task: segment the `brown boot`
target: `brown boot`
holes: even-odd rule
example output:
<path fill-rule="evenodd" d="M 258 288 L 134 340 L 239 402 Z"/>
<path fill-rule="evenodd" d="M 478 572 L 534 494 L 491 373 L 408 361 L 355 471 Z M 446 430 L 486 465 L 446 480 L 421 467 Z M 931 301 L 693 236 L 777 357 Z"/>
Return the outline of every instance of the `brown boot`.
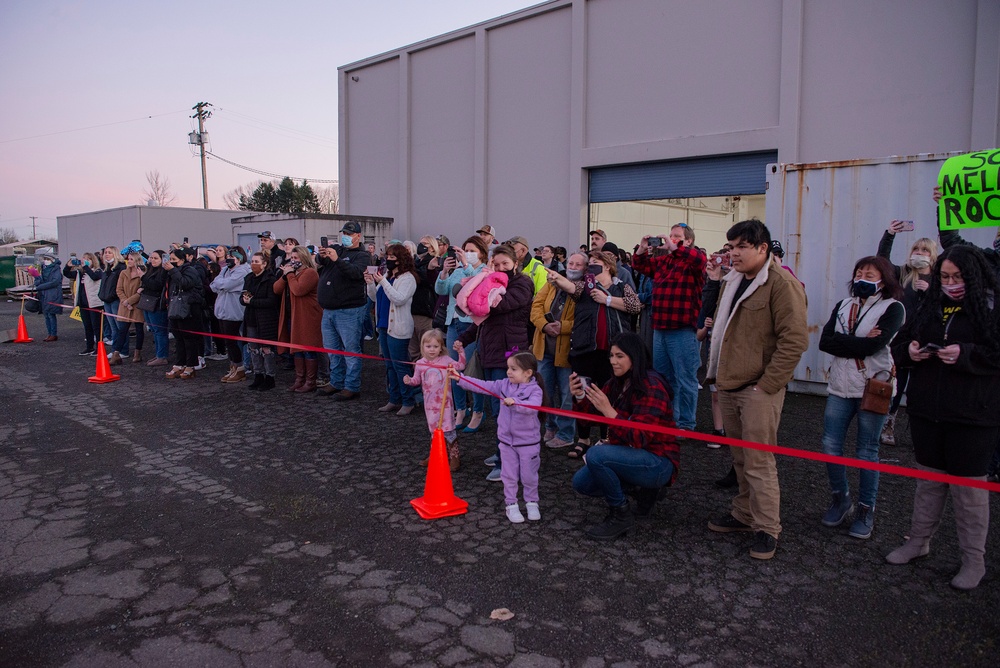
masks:
<path fill-rule="evenodd" d="M 238 368 L 236 364 L 230 363 L 229 372 L 219 380 L 224 383 L 228 383 L 233 382 L 233 376 L 235 375 L 237 368 Z"/>
<path fill-rule="evenodd" d="M 287 388 L 289 392 L 297 392 L 305 383 L 305 359 L 298 356 L 293 357 L 295 372 L 295 381 L 293 385 Z"/>
<path fill-rule="evenodd" d="M 242 366 L 237 366 L 232 375 L 229 381 L 231 383 L 236 383 L 244 381 L 246 378 L 246 372 Z"/>
<path fill-rule="evenodd" d="M 142 362 L 141 350 L 138 349 L 133 351 L 131 362 L 133 364 Z"/>
<path fill-rule="evenodd" d="M 456 439 L 456 441 L 447 445 L 449 467 L 451 472 L 455 472 L 459 469 L 460 463 L 458 444 Z"/>
<path fill-rule="evenodd" d="M 118 351 L 114 351 L 111 355 L 109 359 L 109 365 L 121 365 L 123 361 Z"/>
<path fill-rule="evenodd" d="M 318 368 L 318 359 L 304 359 L 305 369 L 305 380 L 302 386 L 297 389 L 296 392 L 301 393 L 306 393 L 316 391 L 316 383 Z"/>

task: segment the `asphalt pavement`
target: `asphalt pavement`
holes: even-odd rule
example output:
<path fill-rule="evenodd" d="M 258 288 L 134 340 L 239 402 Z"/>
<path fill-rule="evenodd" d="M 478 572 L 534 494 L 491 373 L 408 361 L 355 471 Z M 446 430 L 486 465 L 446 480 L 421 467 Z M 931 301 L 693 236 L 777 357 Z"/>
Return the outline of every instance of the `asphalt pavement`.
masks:
<path fill-rule="evenodd" d="M 348 403 L 284 392 L 292 373 L 280 372 L 276 391 L 258 393 L 218 382 L 228 363 L 213 362 L 193 380 L 165 380 L 162 368 L 124 364 L 118 383 L 89 384 L 96 358 L 76 356 L 83 348 L 82 325 L 60 315 L 58 342 L 46 343 L 42 316 L 29 315 L 33 343 L 0 345 L 0 666 L 584 666 L 996 666 L 1000 661 L 1000 543 L 995 518 L 987 549 L 987 575 L 975 591 L 959 594 L 947 584 L 960 565 L 953 518 L 949 508 L 929 557 L 907 566 L 888 566 L 883 559 L 907 533 L 914 480 L 882 475 L 874 536 L 864 542 L 819 524 L 830 495 L 823 464 L 780 457 L 783 532 L 774 559 L 764 562 L 749 558 L 749 535 L 714 535 L 705 524 L 727 510 L 732 493 L 712 485 L 729 468 L 730 454 L 693 440 L 683 445 L 680 476 L 650 517 L 620 540 L 602 544 L 586 539 L 582 530 L 603 518 L 602 502 L 574 494 L 569 481 L 579 464 L 543 447 L 540 488 L 542 521 L 513 525 L 504 517 L 501 483 L 486 482 L 482 459 L 493 452 L 489 427 L 461 439 L 462 467 L 454 476 L 455 491 L 471 505 L 466 515 L 431 521 L 420 520 L 408 501 L 423 494 L 425 457 L 431 440 L 421 410 L 405 418 L 376 412 L 385 401 L 383 365 L 365 361 L 362 398 Z M 789 394 L 779 435 L 781 445 L 819 451 L 824 399 Z M 905 415 L 894 447 L 882 447 L 882 461 L 913 465 Z M 16 327 L 16 304 L 0 303 L 0 328 Z M 710 429 L 707 392 L 699 405 L 700 429 Z M 490 619 L 502 607 L 514 614 L 510 619 Z M 992 495 L 993 517 L 1000 515 L 1000 495 Z"/>

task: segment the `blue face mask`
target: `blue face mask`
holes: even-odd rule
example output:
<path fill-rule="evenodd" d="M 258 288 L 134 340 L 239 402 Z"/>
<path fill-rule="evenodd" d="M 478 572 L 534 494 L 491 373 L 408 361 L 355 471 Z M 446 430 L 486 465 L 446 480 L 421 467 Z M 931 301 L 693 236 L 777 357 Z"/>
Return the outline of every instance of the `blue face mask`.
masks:
<path fill-rule="evenodd" d="M 571 281 L 577 281 L 582 278 L 584 273 L 583 270 L 567 269 L 566 272 L 566 277 Z"/>
<path fill-rule="evenodd" d="M 349 247 L 353 246 L 353 240 L 352 236 L 346 235 L 341 235 L 341 245 L 346 246 L 344 247 Z"/>
<path fill-rule="evenodd" d="M 853 281 L 852 292 L 853 296 L 861 299 L 865 299 L 874 295 L 878 291 L 880 282 L 874 282 L 861 279 Z"/>

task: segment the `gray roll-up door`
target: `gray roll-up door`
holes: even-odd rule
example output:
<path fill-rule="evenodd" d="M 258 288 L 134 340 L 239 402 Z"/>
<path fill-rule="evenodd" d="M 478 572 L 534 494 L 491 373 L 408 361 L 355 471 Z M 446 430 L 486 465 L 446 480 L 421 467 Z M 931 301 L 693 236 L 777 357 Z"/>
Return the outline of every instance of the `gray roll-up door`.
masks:
<path fill-rule="evenodd" d="M 760 194 L 765 193 L 766 165 L 777 162 L 777 151 L 718 156 L 597 168 L 590 169 L 590 203 L 638 200 Z"/>

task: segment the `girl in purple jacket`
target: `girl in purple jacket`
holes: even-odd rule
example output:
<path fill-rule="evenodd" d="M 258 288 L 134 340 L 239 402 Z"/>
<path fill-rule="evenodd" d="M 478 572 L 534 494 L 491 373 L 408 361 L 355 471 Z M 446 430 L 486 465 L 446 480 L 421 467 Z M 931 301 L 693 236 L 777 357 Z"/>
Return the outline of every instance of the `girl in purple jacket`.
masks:
<path fill-rule="evenodd" d="M 460 387 L 477 393 L 499 396 L 501 404 L 498 417 L 498 435 L 507 518 L 513 523 L 522 523 L 525 519 L 520 510 L 517 499 L 518 481 L 522 484 L 527 516 L 532 521 L 541 519 L 538 503 L 538 476 L 542 430 L 542 413 L 531 407 L 543 405 L 543 391 L 537 371 L 537 360 L 531 352 L 518 352 L 507 358 L 507 379 L 489 381 L 475 380 L 471 382 L 452 368 L 450 376 L 460 382 Z"/>

